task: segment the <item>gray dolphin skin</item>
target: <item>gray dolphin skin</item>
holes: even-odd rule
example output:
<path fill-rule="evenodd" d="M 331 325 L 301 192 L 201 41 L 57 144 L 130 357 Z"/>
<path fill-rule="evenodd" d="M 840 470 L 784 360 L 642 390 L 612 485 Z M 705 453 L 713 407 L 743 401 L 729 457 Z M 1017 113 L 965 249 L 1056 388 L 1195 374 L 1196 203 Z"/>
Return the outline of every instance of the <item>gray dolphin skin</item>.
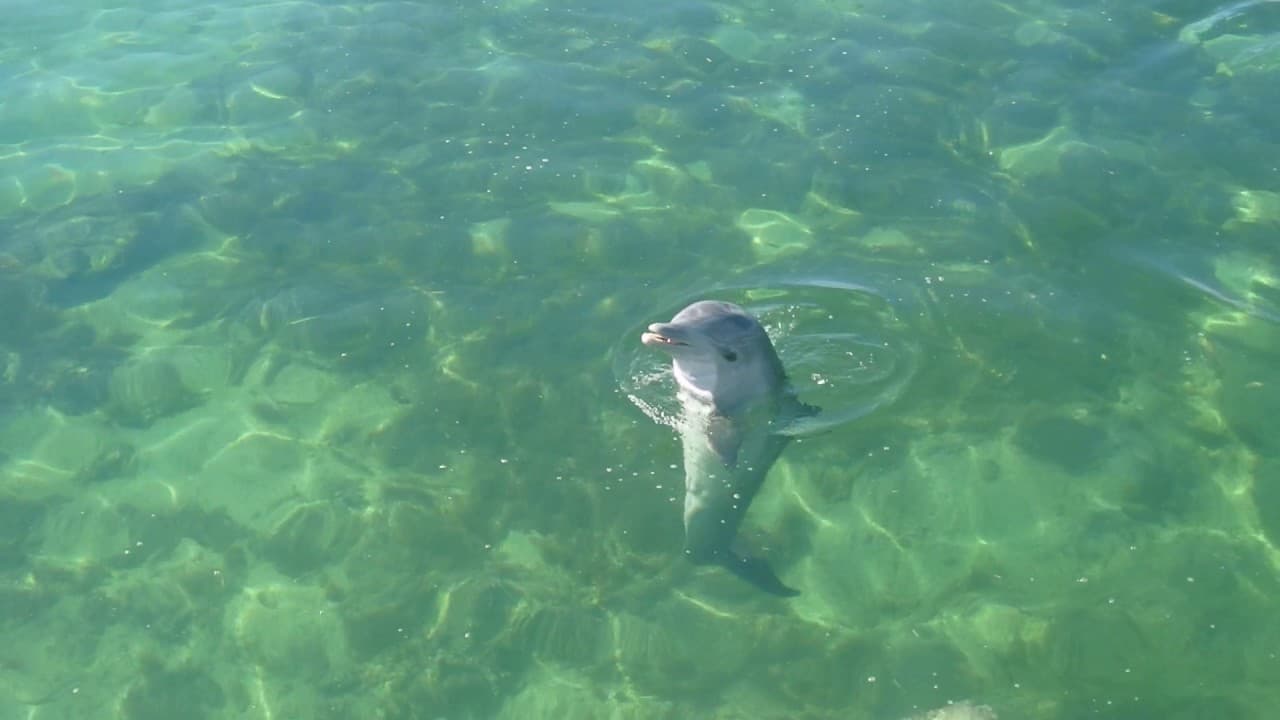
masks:
<path fill-rule="evenodd" d="M 776 431 L 789 419 L 818 412 L 796 400 L 770 338 L 758 321 L 739 306 L 726 302 L 698 301 L 681 310 L 667 323 L 653 323 L 641 337 L 642 344 L 671 354 L 682 414 L 678 428 L 682 440 L 686 491 L 684 505 L 685 555 L 696 564 L 717 564 L 766 592 L 785 597 L 799 594 L 783 583 L 763 559 L 736 554 L 731 547 L 749 505 L 790 438 Z"/>

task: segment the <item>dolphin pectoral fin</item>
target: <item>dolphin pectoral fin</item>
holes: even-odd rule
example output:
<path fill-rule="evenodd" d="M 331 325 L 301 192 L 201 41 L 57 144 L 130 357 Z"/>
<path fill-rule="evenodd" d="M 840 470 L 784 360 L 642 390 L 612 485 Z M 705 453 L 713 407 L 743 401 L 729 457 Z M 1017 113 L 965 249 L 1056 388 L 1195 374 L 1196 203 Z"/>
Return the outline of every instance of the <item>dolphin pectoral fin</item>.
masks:
<path fill-rule="evenodd" d="M 713 416 L 708 422 L 706 429 L 706 436 L 710 446 L 727 468 L 736 466 L 738 453 L 742 443 L 741 433 L 730 420 L 721 416 Z"/>
<path fill-rule="evenodd" d="M 800 595 L 799 591 L 785 585 L 777 576 L 764 559 L 756 557 L 739 555 L 735 553 L 723 553 L 721 564 L 733 574 L 760 589 L 773 595 L 781 597 L 794 597 Z"/>

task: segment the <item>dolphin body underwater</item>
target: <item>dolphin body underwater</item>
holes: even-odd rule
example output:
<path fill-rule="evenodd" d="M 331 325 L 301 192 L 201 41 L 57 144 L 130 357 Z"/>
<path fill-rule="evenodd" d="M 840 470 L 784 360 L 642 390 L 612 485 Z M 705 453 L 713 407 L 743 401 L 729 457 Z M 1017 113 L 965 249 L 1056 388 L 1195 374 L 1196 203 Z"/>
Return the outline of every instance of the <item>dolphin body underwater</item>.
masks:
<path fill-rule="evenodd" d="M 749 505 L 790 438 L 780 432 L 789 420 L 818 413 L 817 409 L 799 402 L 786 378 L 784 368 L 765 330 L 755 318 L 734 303 L 700 300 L 679 311 L 670 322 L 651 324 L 641 337 L 642 344 L 671 354 L 682 414 L 677 427 L 682 442 L 686 492 L 684 502 L 685 554 L 695 565 L 718 564 L 758 588 L 778 596 L 791 597 L 799 592 L 785 585 L 763 559 L 737 554 L 731 547 Z"/>

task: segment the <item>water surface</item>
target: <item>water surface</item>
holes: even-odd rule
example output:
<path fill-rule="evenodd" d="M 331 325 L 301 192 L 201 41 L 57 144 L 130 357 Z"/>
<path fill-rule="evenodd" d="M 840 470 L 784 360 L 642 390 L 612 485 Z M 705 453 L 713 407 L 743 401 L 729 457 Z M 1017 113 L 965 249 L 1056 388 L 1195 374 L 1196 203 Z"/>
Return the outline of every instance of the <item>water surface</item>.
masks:
<path fill-rule="evenodd" d="M 1280 450 L 1272 420 L 1280 407 L 1280 124 L 1280 2 L 1220 3 L 671 2 L 142 2 L 125 5 L 13 1 L 0 34 L 0 684 L 0 720 L 226 718 L 911 718 L 954 703 L 952 717 L 1147 720 L 1271 718 L 1279 702 Z M 702 296 L 740 301 L 763 317 L 804 400 L 827 411 L 789 447 L 752 507 L 742 538 L 803 595 L 784 602 L 680 558 L 682 476 L 661 363 L 639 346 L 637 330 Z"/>

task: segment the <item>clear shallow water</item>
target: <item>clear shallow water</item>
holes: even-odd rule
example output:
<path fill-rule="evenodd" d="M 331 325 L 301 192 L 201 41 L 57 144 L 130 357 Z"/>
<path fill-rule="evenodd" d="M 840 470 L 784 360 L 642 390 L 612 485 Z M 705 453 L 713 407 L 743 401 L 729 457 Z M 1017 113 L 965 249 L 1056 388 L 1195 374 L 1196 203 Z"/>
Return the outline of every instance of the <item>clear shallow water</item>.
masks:
<path fill-rule="evenodd" d="M 908 718 L 965 698 L 1005 718 L 1270 718 L 1277 703 L 1280 453 L 1273 429 L 1280 334 L 1279 3 L 1028 4 L 922 3 L 670 4 L 154 3 L 115 8 L 17 2 L 7 5 L 0 59 L 0 718 L 537 717 Z M 627 400 L 647 360 L 625 337 L 697 296 L 741 300 L 763 314 L 806 399 L 847 416 L 791 445 L 753 506 L 744 535 L 803 595 L 783 603 L 681 561 L 676 439 Z"/>

